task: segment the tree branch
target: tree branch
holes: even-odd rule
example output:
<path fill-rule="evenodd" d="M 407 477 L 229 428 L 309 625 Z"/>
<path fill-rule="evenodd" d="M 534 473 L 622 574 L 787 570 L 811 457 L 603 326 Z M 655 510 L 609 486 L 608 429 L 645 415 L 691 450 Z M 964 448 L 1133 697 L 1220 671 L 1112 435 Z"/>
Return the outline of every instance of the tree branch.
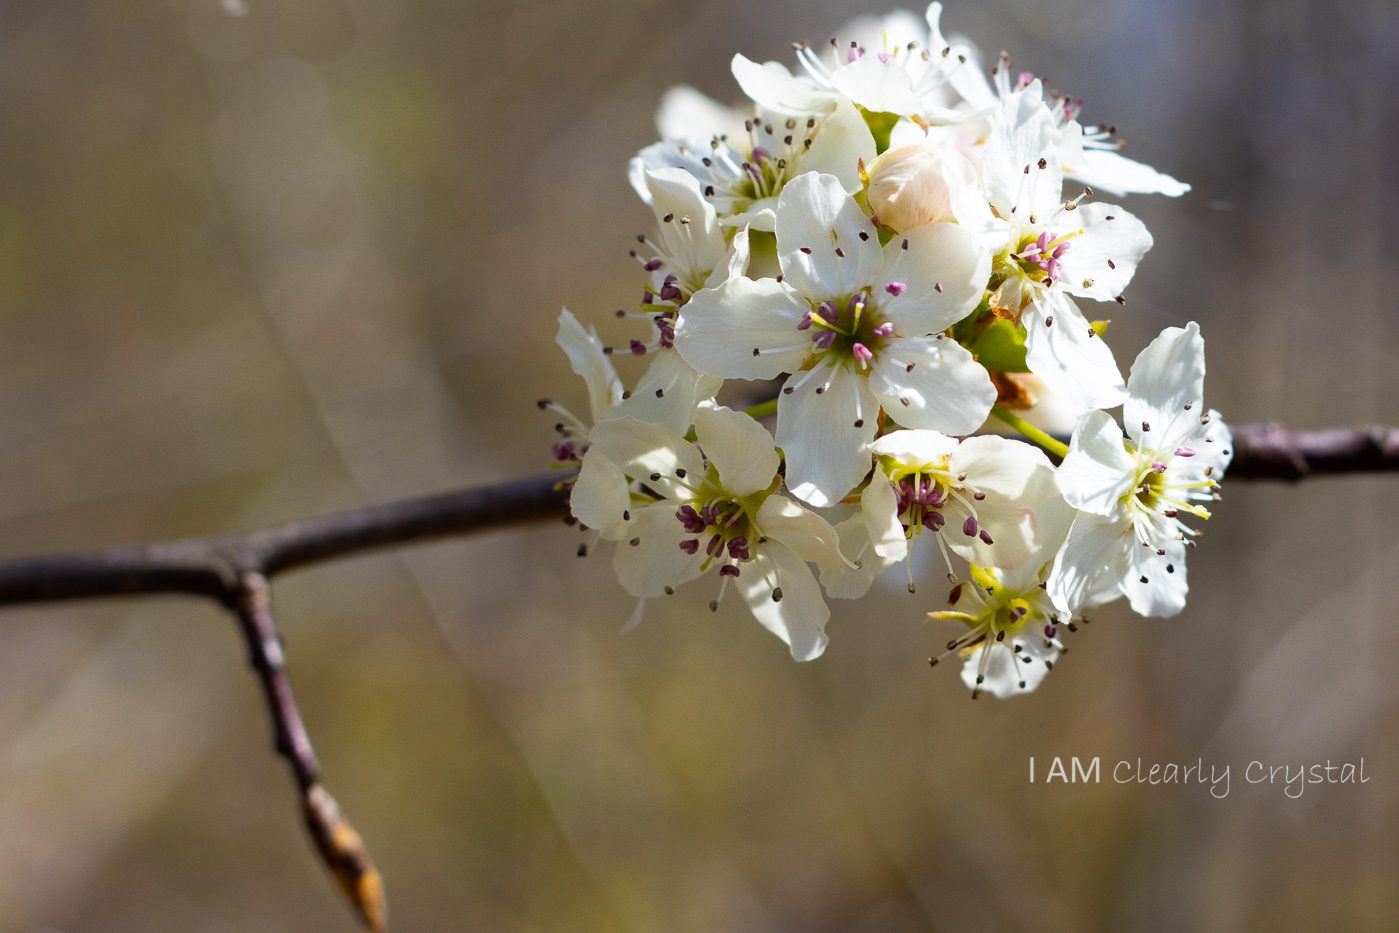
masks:
<path fill-rule="evenodd" d="M 411 543 L 563 515 L 565 496 L 555 487 L 570 474 L 556 474 L 367 506 L 259 530 L 220 537 L 113 547 L 99 550 L 0 561 L 0 605 L 136 594 L 179 594 L 208 596 L 230 606 L 241 594 L 240 574 L 259 573 L 269 577 L 281 572 L 385 546 Z"/>
<path fill-rule="evenodd" d="M 321 783 L 320 770 L 287 675 L 280 636 L 271 611 L 269 581 L 276 574 L 382 547 L 407 544 L 565 515 L 566 494 L 559 485 L 573 474 L 556 474 L 367 506 L 259 530 L 228 535 L 0 561 L 0 606 L 125 595 L 177 594 L 201 596 L 215 600 L 237 618 L 273 724 L 276 750 L 287 760 L 298 789 L 307 828 L 324 861 L 367 926 L 377 933 L 385 928 L 384 899 L 379 876 L 360 838 Z M 1333 429 L 1305 432 L 1262 423 L 1234 426 L 1234 457 L 1227 480 L 1298 480 L 1330 475 L 1399 472 L 1399 428 Z"/>
<path fill-rule="evenodd" d="M 268 580 L 263 573 L 252 571 L 238 574 L 233 610 L 250 651 L 250 662 L 259 677 L 273 725 L 276 751 L 288 762 L 299 791 L 306 826 L 322 858 L 367 927 L 376 933 L 386 930 L 386 911 L 381 878 L 357 832 L 344 817 L 339 805 L 320 783 L 320 768 L 293 693 L 284 658 L 282 639 L 272 615 Z"/>
<path fill-rule="evenodd" d="M 1399 471 L 1399 428 L 1374 426 L 1366 428 L 1295 431 L 1275 423 L 1247 423 L 1232 427 L 1235 441 L 1235 458 L 1226 474 L 1226 482 L 1240 479 L 1298 481 L 1319 476 L 1393 472 Z"/>

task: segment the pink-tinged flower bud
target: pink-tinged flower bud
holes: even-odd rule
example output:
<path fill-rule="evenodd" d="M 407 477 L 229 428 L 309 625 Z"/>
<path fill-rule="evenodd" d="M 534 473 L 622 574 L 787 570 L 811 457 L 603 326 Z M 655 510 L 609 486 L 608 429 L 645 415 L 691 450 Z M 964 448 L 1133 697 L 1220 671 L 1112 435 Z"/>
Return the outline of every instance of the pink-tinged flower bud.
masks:
<path fill-rule="evenodd" d="M 929 223 L 952 220 L 950 193 L 938 147 L 931 144 L 918 144 L 889 151 L 876 158 L 868 167 L 869 184 L 867 194 L 869 206 L 882 225 L 901 232 Z"/>

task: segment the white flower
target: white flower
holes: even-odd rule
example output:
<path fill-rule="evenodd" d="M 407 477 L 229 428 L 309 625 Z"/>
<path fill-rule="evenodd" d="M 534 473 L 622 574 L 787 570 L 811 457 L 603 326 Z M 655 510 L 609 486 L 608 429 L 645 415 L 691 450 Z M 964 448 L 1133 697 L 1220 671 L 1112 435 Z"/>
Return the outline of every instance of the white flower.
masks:
<path fill-rule="evenodd" d="M 758 105 L 773 112 L 801 116 L 829 112 L 838 102 L 849 101 L 867 113 L 916 118 L 923 123 L 936 123 L 959 119 L 947 92 L 948 76 L 962 63 L 949 53 L 939 27 L 941 3 L 932 3 L 926 12 L 927 32 L 916 36 L 906 16 L 891 17 L 886 23 L 876 49 L 865 48 L 858 39 L 846 45 L 833 39 L 830 65 L 808 45 L 797 45 L 797 58 L 804 74 L 795 75 L 778 62 L 758 64 L 739 54 L 733 58 L 732 71 L 741 88 Z"/>
<path fill-rule="evenodd" d="M 1231 434 L 1216 412 L 1206 410 L 1203 403 L 1204 343 L 1193 321 L 1184 328 L 1167 328 L 1139 355 L 1132 368 L 1123 415 L 1127 438 L 1107 413 L 1093 411 L 1081 417 L 1056 480 L 1067 501 L 1079 511 L 1059 558 L 1050 594 L 1059 606 L 1089 605 L 1125 595 L 1136 613 L 1148 616 L 1172 616 L 1184 607 L 1187 591 L 1185 556 L 1197 532 L 1182 523 L 1183 514 L 1207 520 L 1210 512 L 1198 503 L 1212 500 L 1232 455 Z"/>
<path fill-rule="evenodd" d="M 716 609 L 731 579 L 757 620 L 789 645 L 794 659 L 809 660 L 821 655 L 828 640 L 823 630 L 830 614 L 807 560 L 825 568 L 843 563 L 832 527 L 823 519 L 777 491 L 779 459 L 767 430 L 745 414 L 706 404 L 693 413 L 698 447 L 668 429 L 629 418 L 610 419 L 595 426 L 572 499 L 574 515 L 619 543 L 613 562 L 623 587 L 640 599 L 672 594 L 676 587 L 713 569 L 722 579 L 719 596 L 709 604 Z M 640 487 L 619 504 L 618 490 L 627 490 L 629 481 Z"/>
<path fill-rule="evenodd" d="M 848 598 L 862 595 L 879 571 L 910 556 L 913 546 L 925 534 L 932 535 L 954 580 L 949 551 L 976 565 L 1015 568 L 1038 551 L 1039 539 L 1034 510 L 1058 494 L 1052 466 L 1041 450 L 1025 443 L 994 436 L 973 437 L 962 441 L 932 431 L 903 429 L 884 436 L 873 442 L 877 468 L 861 496 L 858 526 L 838 526 L 845 554 L 862 563 L 858 570 L 823 574 L 829 595 Z M 910 560 L 909 591 L 914 590 Z"/>
<path fill-rule="evenodd" d="M 608 418 L 627 416 L 661 425 L 673 430 L 685 430 L 696 404 L 714 397 L 723 380 L 698 374 L 674 352 L 658 353 L 633 390 L 625 391 L 610 358 L 611 348 L 604 346 L 592 328 L 585 330 L 567 308 L 560 312 L 556 342 L 565 352 L 575 373 L 584 379 L 588 391 L 590 416 L 585 420 L 552 400 L 541 400 L 539 408 L 553 411 L 563 419 L 555 426 L 560 439 L 554 445 L 555 458 L 563 463 L 577 458 L 586 449 L 592 424 Z"/>
<path fill-rule="evenodd" d="M 697 373 L 672 350 L 657 355 L 633 391 L 625 391 L 610 358 L 610 354 L 593 329 L 585 329 L 567 308 L 560 311 L 556 342 L 569 358 L 572 369 L 586 382 L 590 416 L 584 419 L 556 401 L 540 400 L 539 407 L 560 416 L 554 427 L 558 436 L 551 449 L 559 464 L 576 464 L 589 449 L 593 425 L 608 418 L 627 416 L 679 431 L 686 430 L 697 402 L 714 397 L 722 381 Z M 606 535 L 616 522 L 627 501 L 628 490 L 615 486 L 621 474 L 614 469 L 605 477 L 601 457 L 597 457 L 586 481 L 581 477 L 574 483 L 573 494 L 578 494 L 578 482 L 584 482 L 583 499 L 594 504 L 594 510 L 583 522 Z"/>
<path fill-rule="evenodd" d="M 986 281 L 990 260 L 961 225 L 937 223 L 920 227 L 880 248 L 876 229 L 833 176 L 809 174 L 790 182 L 781 196 L 775 225 L 781 280 L 735 278 L 697 295 L 682 309 L 676 329 L 676 348 L 697 371 L 724 378 L 769 379 L 790 372 L 778 400 L 777 440 L 787 459 L 787 484 L 796 496 L 818 507 L 835 503 L 860 482 L 870 467 L 870 444 L 881 405 L 899 425 L 968 434 L 982 423 L 997 395 L 986 372 L 965 349 L 940 333 L 976 307 Z"/>
<path fill-rule="evenodd" d="M 954 652 L 963 657 L 962 680 L 972 691 L 973 700 L 983 691 L 1001 699 L 1033 691 L 1066 649 L 1061 639 L 1061 628 L 1076 629 L 1071 617 L 1078 607 L 1060 608 L 1052 602 L 1046 589 L 1054 580 L 1051 558 L 1063 541 L 1072 511 L 1060 497 L 1046 500 L 1035 512 L 1042 538 L 1040 549 L 1014 569 L 999 569 L 972 565 L 969 581 L 955 585 L 947 598 L 952 609 L 928 613 L 929 620 L 955 621 L 967 626 L 963 634 L 948 642 L 944 654 L 928 659 L 933 666 Z"/>
<path fill-rule="evenodd" d="M 655 238 L 641 237 L 642 246 L 649 246 L 652 256 L 637 255 L 652 278 L 651 303 L 676 306 L 701 289 L 716 285 L 733 275 L 742 275 L 746 268 L 747 252 L 747 231 L 741 231 L 732 247 L 719 223 L 715 209 L 703 196 L 695 178 L 681 168 L 660 167 L 643 171 L 643 181 L 659 228 Z"/>
<path fill-rule="evenodd" d="M 1040 100 L 1037 80 L 1027 90 L 1008 95 L 992 118 L 992 131 L 983 155 L 983 170 L 987 199 L 996 216 L 983 226 L 987 236 L 1001 244 L 992 270 L 990 304 L 994 312 L 1025 326 L 1027 366 L 1057 393 L 1081 409 L 1112 407 L 1122 402 L 1124 391 L 1121 376 L 1111 352 L 1073 301 L 1073 297 L 1123 301 L 1122 294 L 1153 239 L 1136 217 L 1113 205 L 1061 202 L 1062 174 L 1049 144 L 1053 131 L 1053 118 Z"/>
<path fill-rule="evenodd" d="M 1078 121 L 1083 102 L 1068 96 L 1056 96 L 1048 105 L 1053 120 L 1048 141 L 1067 177 L 1080 181 L 1096 189 L 1120 196 L 1130 194 L 1162 194 L 1176 198 L 1191 190 L 1191 186 L 1157 170 L 1119 154 L 1124 141 L 1117 137 L 1117 128 L 1104 123 L 1085 127 Z M 964 99 L 971 114 L 986 115 L 994 112 L 1000 102 L 1013 94 L 1025 91 L 1038 84 L 1033 75 L 1022 71 L 1013 82 L 1009 56 L 1002 52 L 1000 62 L 992 69 L 990 82 L 975 64 L 975 50 L 959 45 L 955 51 L 970 61 L 949 75 L 950 82 Z"/>
<path fill-rule="evenodd" d="M 665 167 L 682 169 L 694 177 L 702 194 L 713 205 L 724 227 L 751 226 L 756 230 L 771 231 L 777 198 L 788 181 L 806 172 L 826 172 L 839 178 L 847 193 L 860 190 L 859 165 L 875 158 L 875 143 L 867 124 L 853 106 L 847 102 L 832 107 L 827 114 L 798 117 L 759 113 L 758 118 L 744 122 L 744 135 L 707 135 L 701 127 L 681 138 L 666 139 L 645 148 L 630 161 L 629 175 L 635 190 L 648 203 L 654 198 L 646 179 L 647 171 Z"/>
<path fill-rule="evenodd" d="M 540 408 L 551 407 L 568 418 L 559 433 L 563 436 L 559 443 L 563 444 L 572 439 L 585 444 L 591 423 L 601 419 L 613 406 L 621 401 L 624 392 L 622 384 L 594 328 L 585 329 L 568 308 L 563 308 L 559 314 L 556 343 L 565 353 L 575 374 L 583 379 L 587 390 L 591 418 L 585 421 L 553 403 L 546 401 Z M 571 455 L 558 455 L 559 460 L 571 460 Z"/>

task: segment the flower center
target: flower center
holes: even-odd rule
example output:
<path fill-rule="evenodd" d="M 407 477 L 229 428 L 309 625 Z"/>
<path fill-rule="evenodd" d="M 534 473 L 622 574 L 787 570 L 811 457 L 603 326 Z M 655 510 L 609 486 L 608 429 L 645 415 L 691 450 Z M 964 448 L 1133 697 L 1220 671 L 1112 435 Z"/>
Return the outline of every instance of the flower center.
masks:
<path fill-rule="evenodd" d="M 814 346 L 811 359 L 816 362 L 831 359 L 850 365 L 861 371 L 868 369 L 880 350 L 894 334 L 893 324 L 884 319 L 872 302 L 868 287 L 844 300 L 829 299 L 805 314 L 797 326 L 798 331 L 808 331 Z M 898 283 L 891 283 L 890 289 L 904 287 Z"/>
<path fill-rule="evenodd" d="M 1144 508 L 1149 511 L 1156 511 L 1162 500 L 1165 488 L 1165 474 L 1164 465 L 1158 462 L 1147 466 L 1143 474 L 1139 478 L 1135 493 L 1136 501 Z"/>
<path fill-rule="evenodd" d="M 1008 635 L 1015 635 L 1032 622 L 1045 617 L 1038 607 L 1028 599 L 1021 597 L 1013 597 L 999 604 L 996 608 L 991 625 L 992 632 L 1004 632 Z"/>
<path fill-rule="evenodd" d="M 1170 519 L 1178 519 L 1179 513 L 1184 512 L 1206 520 L 1210 517 L 1210 510 L 1191 501 L 1206 490 L 1213 490 L 1217 484 L 1211 479 L 1183 481 L 1179 473 L 1172 477 L 1170 463 L 1175 457 L 1166 457 L 1159 452 L 1141 451 L 1136 453 L 1140 462 L 1135 486 L 1129 495 L 1131 503 L 1138 509 L 1151 513 L 1160 513 Z M 1181 447 L 1174 456 L 1192 457 L 1195 452 Z"/>
<path fill-rule="evenodd" d="M 1008 256 L 1021 272 L 1037 282 L 1050 285 L 1059 280 L 1062 274 L 1061 258 L 1070 250 L 1070 241 L 1079 231 L 1056 237 L 1046 229 L 1035 237 L 1025 237 L 1017 249 Z"/>
<path fill-rule="evenodd" d="M 715 560 L 725 564 L 720 574 L 738 576 L 736 562 L 751 560 L 750 539 L 752 524 L 744 507 L 734 500 L 720 498 L 707 500 L 698 499 L 679 508 L 676 517 L 688 536 L 678 546 L 688 554 L 697 554 L 702 547 L 706 556 L 702 569 L 706 570 Z"/>
<path fill-rule="evenodd" d="M 895 481 L 898 514 L 907 537 L 914 538 L 925 529 L 932 532 L 940 532 L 946 523 L 945 508 L 956 503 L 967 516 L 960 525 L 961 533 L 970 538 L 977 538 L 989 546 L 994 543 L 990 533 L 981 526 L 976 504 L 985 500 L 987 493 L 967 485 L 965 476 L 952 474 L 945 463 L 939 465 L 926 465 L 904 474 Z"/>
<path fill-rule="evenodd" d="M 956 585 L 948 597 L 949 603 L 956 604 L 965 596 L 980 607 L 980 611 L 969 612 L 952 610 L 928 613 L 928 618 L 961 622 L 968 630 L 948 643 L 944 653 L 928 660 L 934 666 L 953 652 L 968 657 L 981 651 L 972 697 L 976 699 L 986 678 L 992 648 L 999 643 L 1008 649 L 1020 689 L 1024 689 L 1027 682 L 1021 666 L 1033 663 L 1026 649 L 1026 641 L 1042 638 L 1045 647 L 1066 650 L 1059 638 L 1059 619 L 1045 591 L 1037 586 L 1017 593 L 1006 589 L 995 571 L 972 565 L 970 583 Z M 1074 622 L 1065 619 L 1064 624 L 1071 631 L 1075 630 Z"/>
<path fill-rule="evenodd" d="M 698 173 L 703 194 L 723 216 L 741 213 L 757 201 L 777 196 L 788 181 L 797 174 L 801 157 L 812 145 L 821 125 L 814 116 L 804 120 L 789 118 L 781 123 L 746 121 L 747 147 L 731 143 L 725 136 L 712 139 L 709 154 L 699 158 L 704 169 Z"/>
<path fill-rule="evenodd" d="M 753 201 L 776 196 L 789 179 L 789 161 L 785 158 L 776 156 L 764 146 L 758 145 L 752 148 L 749 159 L 743 162 L 741 166 L 745 177 L 739 188 L 739 195 Z"/>

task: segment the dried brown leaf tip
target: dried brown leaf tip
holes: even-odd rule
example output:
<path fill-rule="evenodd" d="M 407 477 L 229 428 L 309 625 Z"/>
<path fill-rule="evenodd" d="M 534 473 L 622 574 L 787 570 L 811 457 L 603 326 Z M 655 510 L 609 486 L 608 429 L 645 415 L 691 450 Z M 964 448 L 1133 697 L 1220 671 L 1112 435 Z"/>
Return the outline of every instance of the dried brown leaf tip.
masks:
<path fill-rule="evenodd" d="M 335 799 L 319 784 L 312 784 L 306 791 L 305 808 L 308 827 L 322 858 L 365 925 L 373 933 L 384 933 L 387 929 L 387 911 L 382 879 L 358 833 L 347 820 Z"/>

